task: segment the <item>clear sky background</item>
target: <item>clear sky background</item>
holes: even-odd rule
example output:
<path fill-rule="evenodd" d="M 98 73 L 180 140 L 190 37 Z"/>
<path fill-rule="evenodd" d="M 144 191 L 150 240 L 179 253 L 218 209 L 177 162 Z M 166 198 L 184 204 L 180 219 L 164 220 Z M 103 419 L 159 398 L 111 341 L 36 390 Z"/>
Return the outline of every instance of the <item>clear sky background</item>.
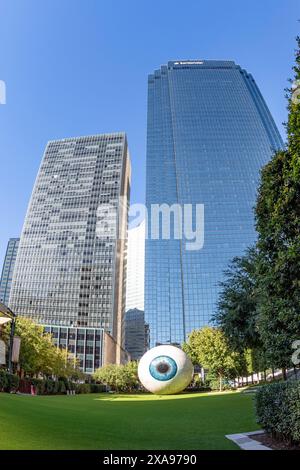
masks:
<path fill-rule="evenodd" d="M 20 235 L 27 206 L 46 142 L 51 139 L 126 130 L 132 159 L 132 202 L 144 202 L 145 174 L 147 75 L 169 60 L 184 59 L 232 59 L 252 73 L 284 137 L 282 122 L 286 120 L 286 105 L 284 94 L 291 72 L 296 35 L 300 33 L 300 0 L 90 0 L 0 0 L 0 79 L 5 81 L 7 89 L 7 105 L 0 105 L 0 157 L 1 161 L 0 210 L 0 271 L 8 238 Z"/>

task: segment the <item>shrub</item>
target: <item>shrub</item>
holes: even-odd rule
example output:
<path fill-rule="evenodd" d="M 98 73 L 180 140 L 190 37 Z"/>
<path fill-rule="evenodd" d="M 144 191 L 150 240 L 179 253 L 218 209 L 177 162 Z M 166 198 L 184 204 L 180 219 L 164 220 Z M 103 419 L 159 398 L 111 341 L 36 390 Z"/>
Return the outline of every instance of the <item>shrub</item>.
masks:
<path fill-rule="evenodd" d="M 12 374 L 8 374 L 8 381 L 7 390 L 5 391 L 11 392 L 15 392 L 18 390 L 19 384 L 19 377 L 16 375 Z"/>
<path fill-rule="evenodd" d="M 39 395 L 52 395 L 62 393 L 66 393 L 65 385 L 64 382 L 60 381 L 56 381 L 49 379 L 44 380 L 42 379 L 27 379 L 27 381 L 31 384 L 29 385 L 34 385 L 36 393 Z"/>
<path fill-rule="evenodd" d="M 10 392 L 15 392 L 18 390 L 19 384 L 19 378 L 17 375 L 11 374 L 1 369 L 0 374 L 0 389 L 1 391 Z"/>
<path fill-rule="evenodd" d="M 36 387 L 36 392 L 38 395 L 42 395 L 47 394 L 46 381 L 44 380 L 39 380 L 35 382 L 37 383 L 33 383 Z"/>
<path fill-rule="evenodd" d="M 266 431 L 271 433 L 273 437 L 291 443 L 300 443 L 300 381 L 291 381 L 289 382 L 281 382 L 263 386 L 258 389 L 255 395 L 255 402 L 257 421 Z"/>
<path fill-rule="evenodd" d="M 215 390 L 219 391 L 220 389 L 220 378 L 210 371 L 206 374 L 205 380 L 202 382 L 201 387 L 202 391 L 206 391 Z M 223 391 L 227 390 L 231 390 L 235 388 L 235 386 L 234 381 L 231 381 L 227 379 L 222 379 L 222 389 Z"/>
<path fill-rule="evenodd" d="M 46 394 L 53 394 L 54 392 L 55 385 L 53 380 L 47 379 L 45 384 L 45 388 Z"/>
<path fill-rule="evenodd" d="M 90 384 L 90 393 L 102 393 L 107 391 L 107 389 L 106 385 L 102 384 Z"/>
<path fill-rule="evenodd" d="M 66 388 L 65 382 L 61 380 L 59 381 L 58 382 L 58 393 L 65 394 L 67 389 Z"/>
<path fill-rule="evenodd" d="M 7 372 L 3 370 L 0 370 L 0 391 L 4 391 L 6 388 L 8 383 Z"/>
<path fill-rule="evenodd" d="M 45 380 L 40 380 L 34 379 L 36 380 L 31 380 L 31 383 L 36 386 L 36 391 L 38 395 L 47 395 L 66 394 L 66 391 L 70 389 L 74 388 L 74 385 L 67 382 L 63 380 L 54 381 L 49 379 Z"/>
<path fill-rule="evenodd" d="M 106 386 L 101 384 L 75 383 L 60 377 L 59 380 L 30 378 L 21 379 L 16 375 L 10 374 L 4 370 L 0 370 L 0 391 L 9 392 L 15 392 L 18 390 L 23 393 L 31 394 L 31 386 L 34 385 L 36 394 L 41 395 L 47 395 L 66 394 L 67 391 L 74 390 L 79 394 L 90 393 L 100 393 L 106 391 Z"/>
<path fill-rule="evenodd" d="M 90 384 L 86 383 L 79 383 L 81 384 L 76 384 L 76 385 L 75 389 L 76 393 L 81 394 L 90 393 Z"/>

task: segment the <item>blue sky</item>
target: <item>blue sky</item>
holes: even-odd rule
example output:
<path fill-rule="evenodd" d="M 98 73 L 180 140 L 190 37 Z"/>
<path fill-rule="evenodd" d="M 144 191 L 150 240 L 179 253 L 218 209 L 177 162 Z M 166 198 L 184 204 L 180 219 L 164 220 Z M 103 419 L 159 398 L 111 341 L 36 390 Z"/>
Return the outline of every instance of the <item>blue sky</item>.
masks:
<path fill-rule="evenodd" d="M 0 0 L 0 80 L 5 80 L 7 91 L 7 104 L 0 106 L 0 151 L 1 167 L 0 204 L 1 221 L 0 240 L 0 269 L 8 238 L 20 235 L 28 201 L 46 142 L 51 139 L 123 130 L 127 132 L 132 160 L 132 202 L 144 202 L 147 80 L 147 75 L 170 59 L 233 59 L 253 74 L 283 135 L 284 131 L 281 124 L 286 118 L 286 103 L 284 97 L 284 89 L 291 74 L 295 37 L 299 31 L 300 6 L 298 0 L 255 0 L 244 2 L 237 0 L 101 0 Z"/>

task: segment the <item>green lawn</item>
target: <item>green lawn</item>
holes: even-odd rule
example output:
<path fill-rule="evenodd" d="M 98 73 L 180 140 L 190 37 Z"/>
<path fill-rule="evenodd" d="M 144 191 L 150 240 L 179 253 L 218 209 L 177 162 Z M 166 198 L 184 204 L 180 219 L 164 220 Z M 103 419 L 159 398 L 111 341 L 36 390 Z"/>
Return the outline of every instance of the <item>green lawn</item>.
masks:
<path fill-rule="evenodd" d="M 235 393 L 218 394 L 186 394 L 166 397 L 150 395 L 123 395 L 95 394 L 72 396 L 25 396 L 0 393 L 0 449 L 133 449 L 237 449 L 235 445 L 225 438 L 225 434 L 252 431 L 258 429 L 254 416 L 252 396 Z"/>

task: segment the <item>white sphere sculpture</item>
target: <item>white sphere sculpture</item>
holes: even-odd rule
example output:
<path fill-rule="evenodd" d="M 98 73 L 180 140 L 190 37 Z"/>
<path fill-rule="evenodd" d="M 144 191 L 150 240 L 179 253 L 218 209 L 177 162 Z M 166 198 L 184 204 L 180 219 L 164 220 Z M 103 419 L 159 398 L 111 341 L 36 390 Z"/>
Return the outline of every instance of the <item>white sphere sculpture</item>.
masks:
<path fill-rule="evenodd" d="M 146 352 L 142 357 L 138 366 L 138 376 L 143 386 L 149 391 L 155 394 L 163 395 L 164 394 L 175 394 L 185 389 L 190 383 L 193 377 L 193 366 L 191 361 L 184 351 L 174 346 L 166 345 L 162 345 L 153 348 Z"/>

